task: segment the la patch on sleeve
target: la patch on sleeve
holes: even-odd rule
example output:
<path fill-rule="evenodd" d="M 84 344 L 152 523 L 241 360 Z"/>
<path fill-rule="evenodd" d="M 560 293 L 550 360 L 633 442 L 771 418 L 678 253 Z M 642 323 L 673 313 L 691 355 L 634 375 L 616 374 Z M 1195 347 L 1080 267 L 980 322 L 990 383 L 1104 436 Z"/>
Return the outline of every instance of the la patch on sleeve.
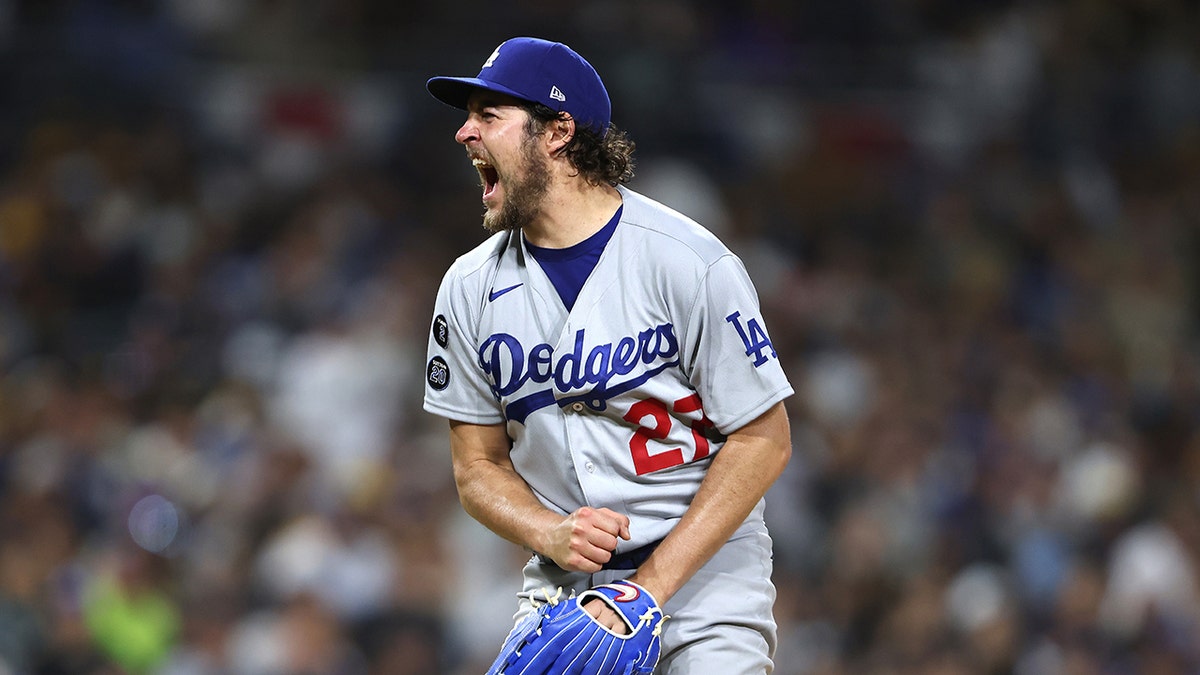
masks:
<path fill-rule="evenodd" d="M 777 353 L 766 331 L 762 326 L 758 318 L 750 318 L 743 323 L 740 312 L 736 311 L 726 317 L 726 321 L 734 327 L 745 348 L 745 355 L 753 358 L 753 364 L 756 368 L 760 366 L 770 358 L 777 358 Z"/>

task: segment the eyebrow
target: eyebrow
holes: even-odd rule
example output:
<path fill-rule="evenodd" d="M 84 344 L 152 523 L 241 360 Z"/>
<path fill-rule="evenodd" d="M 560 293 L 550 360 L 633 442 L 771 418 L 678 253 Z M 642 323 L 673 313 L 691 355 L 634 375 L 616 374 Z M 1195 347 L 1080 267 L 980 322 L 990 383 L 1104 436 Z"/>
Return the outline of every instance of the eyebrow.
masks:
<path fill-rule="evenodd" d="M 506 107 L 521 107 L 521 102 L 514 97 L 498 95 L 490 92 L 485 92 L 471 97 L 468 101 L 468 110 L 482 110 L 487 108 Z"/>

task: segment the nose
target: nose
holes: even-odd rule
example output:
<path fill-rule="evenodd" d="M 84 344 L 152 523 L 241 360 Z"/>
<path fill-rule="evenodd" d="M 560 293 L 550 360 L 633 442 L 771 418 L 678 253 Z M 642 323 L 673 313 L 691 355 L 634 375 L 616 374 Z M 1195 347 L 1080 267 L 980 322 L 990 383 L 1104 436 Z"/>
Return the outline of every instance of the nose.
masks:
<path fill-rule="evenodd" d="M 473 141 L 479 140 L 479 136 L 477 128 L 473 121 L 472 117 L 468 116 L 467 120 L 464 123 L 458 130 L 455 135 L 455 140 L 461 144 L 465 145 Z"/>

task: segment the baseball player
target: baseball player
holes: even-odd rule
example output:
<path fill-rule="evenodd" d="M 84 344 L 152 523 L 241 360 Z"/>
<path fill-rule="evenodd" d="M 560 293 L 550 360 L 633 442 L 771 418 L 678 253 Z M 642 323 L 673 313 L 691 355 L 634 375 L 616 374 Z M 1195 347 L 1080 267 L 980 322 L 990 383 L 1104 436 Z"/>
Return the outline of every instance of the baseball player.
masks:
<path fill-rule="evenodd" d="M 763 320 L 755 290 L 740 260 L 710 232 L 679 213 L 623 186 L 632 176 L 632 142 L 610 122 L 610 97 L 593 67 L 567 46 L 539 39 L 514 37 L 495 49 L 476 77 L 433 77 L 426 85 L 432 96 L 467 113 L 455 136 L 482 179 L 483 226 L 493 234 L 450 266 L 438 293 L 428 348 L 425 410 L 449 419 L 454 478 L 465 510 L 500 536 L 532 550 L 516 612 L 518 621 L 535 610 L 546 588 L 576 593 L 622 580 L 652 596 L 662 609 L 660 673 L 771 673 L 776 638 L 770 538 L 763 521 L 763 496 L 787 463 L 791 450 L 789 424 L 782 401 L 792 393 Z M 582 607 L 593 620 L 617 634 L 631 630 L 611 603 L 592 601 Z"/>

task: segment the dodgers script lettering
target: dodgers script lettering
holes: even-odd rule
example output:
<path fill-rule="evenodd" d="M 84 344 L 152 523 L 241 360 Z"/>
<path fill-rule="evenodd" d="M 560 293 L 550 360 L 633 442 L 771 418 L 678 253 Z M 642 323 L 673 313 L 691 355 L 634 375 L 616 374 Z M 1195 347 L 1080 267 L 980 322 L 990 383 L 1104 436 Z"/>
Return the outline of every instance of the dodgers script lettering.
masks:
<path fill-rule="evenodd" d="M 607 342 L 588 346 L 584 329 L 575 332 L 572 350 L 556 359 L 552 345 L 544 343 L 538 344 L 527 350 L 518 338 L 506 333 L 494 334 L 485 339 L 479 349 L 480 363 L 496 397 L 512 396 L 528 382 L 539 384 L 553 381 L 554 388 L 563 393 L 575 391 L 590 385 L 594 391 L 607 391 L 612 378 L 632 373 L 639 365 L 648 366 L 656 362 L 673 360 L 680 349 L 671 323 L 665 323 L 639 332 L 636 336 L 623 337 L 615 343 Z"/>

